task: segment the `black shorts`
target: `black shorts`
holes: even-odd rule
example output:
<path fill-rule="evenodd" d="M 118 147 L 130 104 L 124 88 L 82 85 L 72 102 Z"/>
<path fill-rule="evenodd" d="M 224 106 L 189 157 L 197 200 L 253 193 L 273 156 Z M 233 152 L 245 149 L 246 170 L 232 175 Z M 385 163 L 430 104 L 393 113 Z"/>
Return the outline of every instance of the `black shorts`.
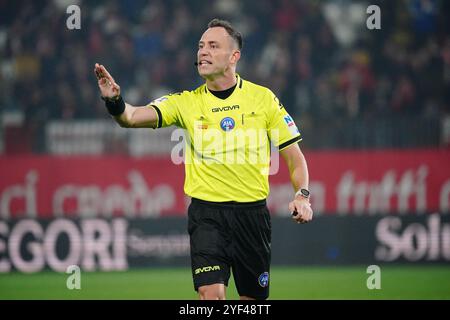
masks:
<path fill-rule="evenodd" d="M 204 285 L 222 283 L 228 286 L 231 268 L 237 289 L 240 296 L 246 296 L 258 299 L 267 299 L 269 294 L 269 280 L 271 249 L 271 223 L 269 211 L 264 200 L 251 203 L 223 203 L 209 202 L 193 198 L 188 210 L 188 230 L 190 237 L 191 262 L 194 285 L 195 290 Z"/>

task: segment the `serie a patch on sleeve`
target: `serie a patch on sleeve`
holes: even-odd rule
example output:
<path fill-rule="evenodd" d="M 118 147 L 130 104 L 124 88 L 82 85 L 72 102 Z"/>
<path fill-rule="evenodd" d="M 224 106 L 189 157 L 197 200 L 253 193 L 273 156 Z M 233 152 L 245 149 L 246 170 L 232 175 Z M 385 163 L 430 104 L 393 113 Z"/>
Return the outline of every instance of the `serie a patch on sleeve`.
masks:
<path fill-rule="evenodd" d="M 163 96 L 159 98 L 152 101 L 151 104 L 157 105 L 166 100 L 167 100 L 169 99 L 165 96 Z"/>
<path fill-rule="evenodd" d="M 286 115 L 285 117 L 284 115 L 284 120 L 291 134 L 294 136 L 299 134 L 299 131 L 294 121 L 290 115 Z"/>

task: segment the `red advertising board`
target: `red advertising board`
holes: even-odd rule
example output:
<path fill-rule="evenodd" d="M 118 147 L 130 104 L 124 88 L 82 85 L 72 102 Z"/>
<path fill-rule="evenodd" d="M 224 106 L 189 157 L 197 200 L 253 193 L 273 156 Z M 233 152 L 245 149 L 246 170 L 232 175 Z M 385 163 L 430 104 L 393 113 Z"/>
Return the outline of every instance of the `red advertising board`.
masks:
<path fill-rule="evenodd" d="M 108 217 L 117 216 L 140 217 L 154 217 L 172 215 L 184 215 L 189 201 L 183 194 L 184 172 L 183 165 L 174 165 L 169 157 L 160 158 L 100 157 L 75 157 L 31 156 L 0 156 L 0 219 L 26 216 L 31 217 Z M 448 213 L 450 205 L 450 150 L 417 150 L 395 151 L 385 151 L 305 152 L 309 168 L 313 209 L 318 214 L 370 214 L 435 212 Z M 288 215 L 287 205 L 294 195 L 285 163 L 281 160 L 278 172 L 270 177 L 271 191 L 268 204 L 274 214 Z"/>

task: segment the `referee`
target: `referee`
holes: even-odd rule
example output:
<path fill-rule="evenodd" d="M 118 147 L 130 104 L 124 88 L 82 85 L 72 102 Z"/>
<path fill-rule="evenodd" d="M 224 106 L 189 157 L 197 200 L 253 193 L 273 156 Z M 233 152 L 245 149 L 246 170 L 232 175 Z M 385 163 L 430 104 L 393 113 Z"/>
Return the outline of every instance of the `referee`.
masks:
<path fill-rule="evenodd" d="M 309 200 L 307 163 L 298 145 L 301 135 L 294 122 L 276 96 L 268 89 L 243 79 L 236 73 L 236 66 L 240 58 L 243 41 L 240 33 L 227 21 L 216 19 L 210 21 L 198 44 L 197 60 L 196 65 L 200 75 L 206 82 L 195 90 L 167 95 L 155 100 L 144 106 L 133 106 L 124 102 L 120 93 L 120 87 L 103 65 L 95 64 L 95 72 L 102 97 L 108 111 L 119 125 L 128 128 L 160 128 L 174 125 L 184 129 L 188 138 L 185 159 L 185 193 L 192 198 L 188 211 L 188 232 L 190 236 L 192 273 L 194 285 L 200 299 L 225 299 L 230 273 L 233 272 L 236 286 L 241 299 L 267 299 L 269 295 L 269 284 L 271 249 L 271 222 L 266 200 L 269 193 L 268 175 L 270 163 L 270 142 L 277 146 L 288 167 L 295 194 L 288 206 L 294 220 L 299 223 L 309 222 L 313 215 Z"/>

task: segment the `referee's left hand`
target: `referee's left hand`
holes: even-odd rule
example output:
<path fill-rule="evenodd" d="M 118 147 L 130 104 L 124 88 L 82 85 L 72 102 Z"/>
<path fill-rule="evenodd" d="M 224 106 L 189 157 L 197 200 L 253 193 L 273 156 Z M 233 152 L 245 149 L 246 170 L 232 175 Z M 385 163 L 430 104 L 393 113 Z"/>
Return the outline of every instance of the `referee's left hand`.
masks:
<path fill-rule="evenodd" d="M 299 196 L 289 203 L 289 209 L 292 214 L 292 218 L 299 223 L 306 223 L 312 220 L 313 216 L 313 211 L 310 204 L 309 200 L 300 196 Z"/>

